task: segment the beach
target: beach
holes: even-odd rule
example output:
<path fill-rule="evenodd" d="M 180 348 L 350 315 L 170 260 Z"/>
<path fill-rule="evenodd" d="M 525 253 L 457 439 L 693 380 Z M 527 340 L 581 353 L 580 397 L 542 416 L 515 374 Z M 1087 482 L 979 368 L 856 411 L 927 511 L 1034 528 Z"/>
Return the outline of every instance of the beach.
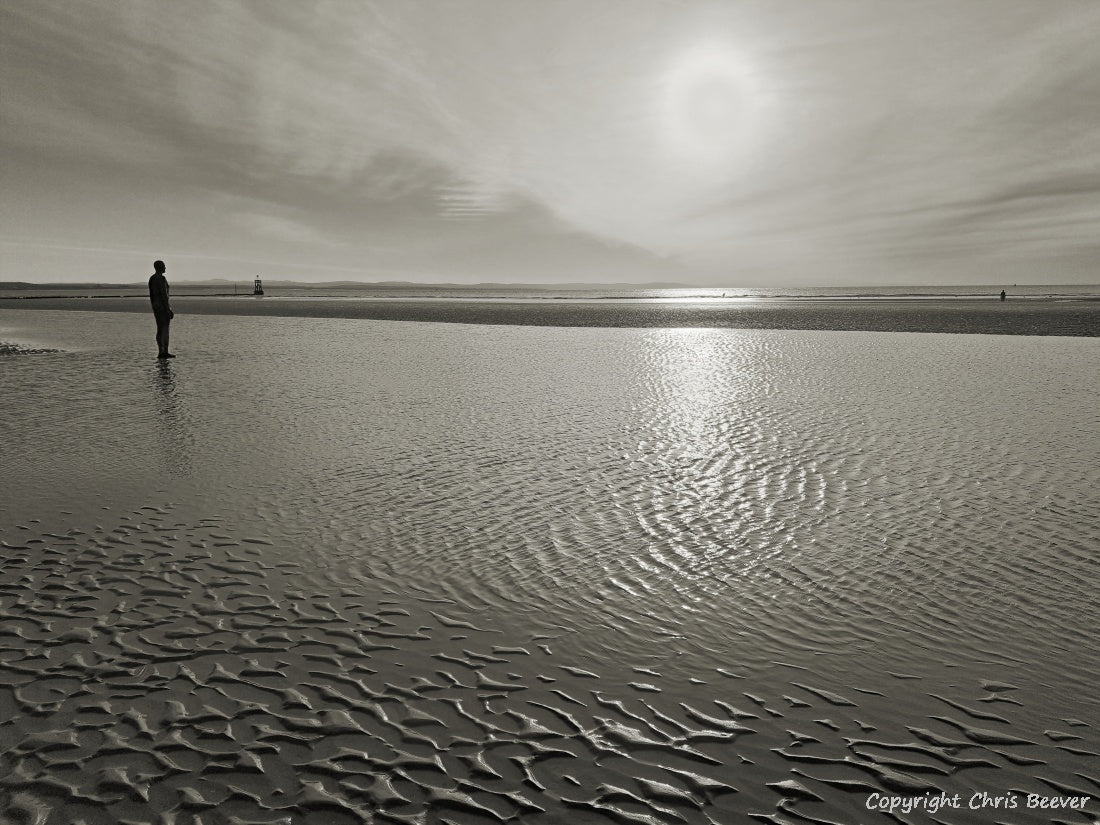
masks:
<path fill-rule="evenodd" d="M 1015 299 L 1001 303 L 993 298 L 919 296 L 910 298 L 880 297 L 666 300 L 528 298 L 463 299 L 343 297 L 337 298 L 185 295 L 172 300 L 181 313 L 281 317 L 305 317 L 507 325 L 633 328 L 716 328 L 916 332 L 1017 335 L 1100 336 L 1100 301 L 1093 297 Z M 76 310 L 149 313 L 147 296 L 102 294 L 93 297 L 9 297 L 0 299 L 0 308 Z"/>
<path fill-rule="evenodd" d="M 11 822 L 634 823 L 1092 822 L 1100 813 L 1096 548 L 1100 546 L 1100 401 L 1097 302 L 928 300 L 691 303 L 258 299 L 173 296 L 172 362 L 157 362 L 147 298 L 43 298 L 0 301 L 0 438 L 5 490 L 0 503 L 0 801 Z"/>

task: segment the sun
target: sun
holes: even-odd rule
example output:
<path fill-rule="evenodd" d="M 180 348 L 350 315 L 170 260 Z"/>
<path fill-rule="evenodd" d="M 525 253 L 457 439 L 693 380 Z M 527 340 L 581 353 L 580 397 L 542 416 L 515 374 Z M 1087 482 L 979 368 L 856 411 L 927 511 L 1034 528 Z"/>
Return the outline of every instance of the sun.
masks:
<path fill-rule="evenodd" d="M 753 133 L 758 107 L 758 95 L 755 80 L 749 64 L 736 50 L 725 44 L 710 43 L 697 45 L 675 57 L 659 79 L 660 121 L 664 139 L 671 153 L 686 166 L 709 172 L 730 169 L 741 157 Z"/>

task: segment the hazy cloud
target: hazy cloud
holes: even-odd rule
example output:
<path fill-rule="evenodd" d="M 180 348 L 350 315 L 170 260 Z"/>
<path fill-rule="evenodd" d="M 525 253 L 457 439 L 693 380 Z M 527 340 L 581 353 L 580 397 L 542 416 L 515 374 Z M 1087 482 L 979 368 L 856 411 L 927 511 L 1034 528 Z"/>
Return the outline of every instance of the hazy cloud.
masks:
<path fill-rule="evenodd" d="M 655 272 L 714 283 L 986 279 L 995 264 L 1050 279 L 1077 279 L 1100 224 L 1095 195 L 1100 146 L 1100 5 L 1070 0 L 930 0 L 885 4 L 874 0 L 691 2 L 620 0 L 616 2 L 275 2 L 40 0 L 0 8 L 4 173 L 0 212 L 8 239 L 45 238 L 56 246 L 217 248 L 223 256 L 265 260 L 269 243 L 292 245 L 295 265 L 387 267 L 446 277 L 458 251 L 465 256 L 454 277 L 553 278 L 554 256 L 573 269 L 586 254 L 596 264 L 590 278 L 653 280 Z M 512 251 L 528 246 L 546 256 L 527 272 Z M 4 268 L 53 266 L 7 251 Z M 234 211 L 233 197 L 252 205 Z"/>

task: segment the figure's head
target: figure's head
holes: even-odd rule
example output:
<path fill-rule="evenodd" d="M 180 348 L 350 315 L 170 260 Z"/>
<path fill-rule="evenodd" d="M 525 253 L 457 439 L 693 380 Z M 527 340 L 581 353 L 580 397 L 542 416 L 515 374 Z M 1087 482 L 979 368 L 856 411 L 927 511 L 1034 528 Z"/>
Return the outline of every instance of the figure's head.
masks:
<path fill-rule="evenodd" d="M 164 273 L 166 268 L 164 262 L 157 259 L 154 263 L 154 269 L 156 273 L 160 274 Z"/>

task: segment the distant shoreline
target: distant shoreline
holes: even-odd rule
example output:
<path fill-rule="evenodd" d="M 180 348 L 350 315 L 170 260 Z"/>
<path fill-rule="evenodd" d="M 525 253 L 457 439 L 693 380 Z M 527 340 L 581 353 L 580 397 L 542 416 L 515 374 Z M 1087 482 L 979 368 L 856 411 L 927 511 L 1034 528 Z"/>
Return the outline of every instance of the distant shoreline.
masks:
<path fill-rule="evenodd" d="M 180 324 L 188 314 L 287 317 L 313 317 L 471 324 L 627 328 L 721 328 L 913 332 L 1100 337 L 1100 301 L 1093 299 L 1044 299 L 1032 297 L 1001 302 L 994 298 L 778 298 L 762 300 L 689 301 L 601 299 L 521 300 L 504 298 L 498 299 L 331 297 L 190 296 L 177 294 L 172 299 Z M 150 313 L 147 297 L 140 296 L 0 298 L 0 309 Z"/>
<path fill-rule="evenodd" d="M 264 296 L 267 300 L 327 300 L 439 302 L 461 302 L 502 301 L 520 303 L 555 301 L 583 303 L 610 301 L 630 303 L 660 303 L 694 301 L 713 303 L 724 301 L 765 302 L 902 301 L 964 301 L 987 302 L 997 298 L 982 294 L 964 293 L 925 294 L 919 293 L 886 294 L 882 293 L 822 294 L 802 294 L 788 295 L 766 294 L 758 295 L 734 294 L 717 296 L 693 294 L 672 296 L 579 295 L 491 295 L 393 295 L 381 294 L 255 295 L 244 291 L 231 293 L 213 292 L 191 293 L 176 289 L 173 298 L 222 298 L 251 299 Z M 0 295 L 0 301 L 44 300 L 53 299 L 76 300 L 123 299 L 142 299 L 146 298 L 145 289 L 136 289 L 132 293 L 21 295 Z M 1100 302 L 1100 295 L 1078 295 L 1059 293 L 1037 295 L 1013 295 L 1012 301 L 1067 301 Z"/>

